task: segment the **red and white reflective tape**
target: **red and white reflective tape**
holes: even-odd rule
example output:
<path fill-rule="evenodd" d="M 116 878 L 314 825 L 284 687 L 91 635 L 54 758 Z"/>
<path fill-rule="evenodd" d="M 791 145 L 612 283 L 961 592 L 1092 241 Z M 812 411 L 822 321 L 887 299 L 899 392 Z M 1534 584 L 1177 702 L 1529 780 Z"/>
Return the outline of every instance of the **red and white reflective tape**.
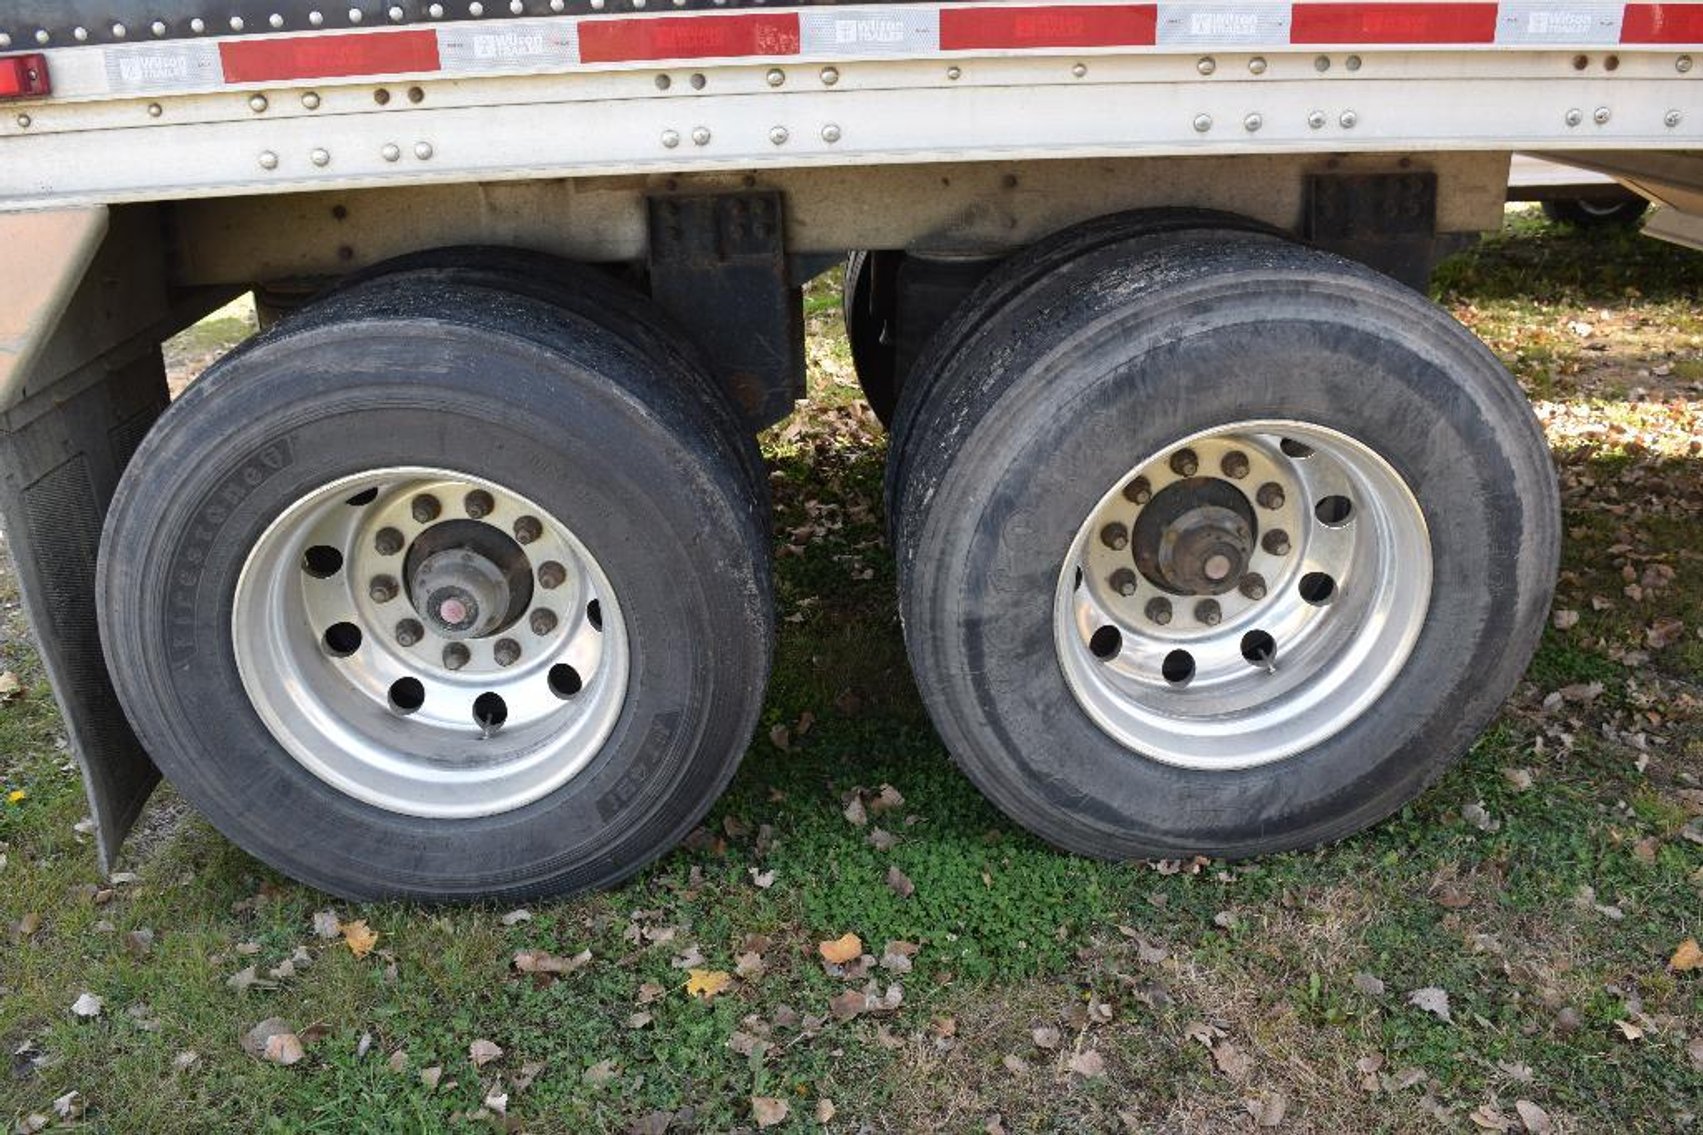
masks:
<path fill-rule="evenodd" d="M 1249 3 L 1034 3 L 908 4 L 691 14 L 628 15 L 463 22 L 436 27 L 309 33 L 105 47 L 105 90 L 74 82 L 60 89 L 67 95 L 110 93 L 140 94 L 338 79 L 385 79 L 406 76 L 548 73 L 717 60 L 842 60 L 1095 51 L 1462 47 L 1703 46 L 1703 2 L 1669 4 L 1516 0 L 1500 3 L 1436 0 L 1312 0 Z M 49 53 L 85 58 L 92 48 Z"/>

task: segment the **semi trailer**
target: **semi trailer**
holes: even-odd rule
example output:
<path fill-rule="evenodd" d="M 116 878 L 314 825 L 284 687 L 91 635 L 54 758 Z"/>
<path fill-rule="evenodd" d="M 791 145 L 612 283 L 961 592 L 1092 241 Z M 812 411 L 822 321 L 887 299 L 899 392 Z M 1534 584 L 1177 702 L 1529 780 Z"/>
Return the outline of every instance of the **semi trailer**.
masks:
<path fill-rule="evenodd" d="M 1703 246 L 1703 4 L 1346 0 L 1218 3 L 635 0 L 14 0 L 0 5 L 0 516 L 108 866 L 162 774 L 229 839 L 286 873 L 341 896 L 459 900 L 605 887 L 637 870 L 690 832 L 729 781 L 758 721 L 775 633 L 766 475 L 754 436 L 789 413 L 804 389 L 803 284 L 846 258 L 846 323 L 862 387 L 890 434 L 885 496 L 907 654 L 928 712 L 953 760 L 1005 813 L 1064 850 L 1102 857 L 1253 856 L 1325 843 L 1379 821 L 1419 793 L 1471 744 L 1522 675 L 1544 626 L 1557 568 L 1560 506 L 1546 442 L 1518 385 L 1490 352 L 1422 293 L 1435 260 L 1501 223 L 1513 152 L 1593 171 L 1654 205 L 1648 232 Z M 160 344 L 210 310 L 252 291 L 264 327 L 170 399 Z"/>

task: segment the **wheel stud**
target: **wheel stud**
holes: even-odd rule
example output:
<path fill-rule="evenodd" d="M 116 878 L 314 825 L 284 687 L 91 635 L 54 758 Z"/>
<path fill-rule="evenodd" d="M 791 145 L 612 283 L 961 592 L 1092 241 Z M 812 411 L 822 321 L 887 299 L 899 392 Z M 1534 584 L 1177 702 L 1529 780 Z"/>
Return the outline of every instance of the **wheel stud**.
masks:
<path fill-rule="evenodd" d="M 453 642 L 445 646 L 442 656 L 445 667 L 453 671 L 461 670 L 471 659 L 471 653 L 467 646 L 459 642 Z"/>
<path fill-rule="evenodd" d="M 1289 538 L 1286 532 L 1280 529 L 1274 529 L 1267 532 L 1262 539 L 1262 546 L 1266 552 L 1278 556 L 1287 555 L 1291 547 Z"/>
<path fill-rule="evenodd" d="M 1100 538 L 1105 545 L 1115 551 L 1120 551 L 1126 548 L 1129 542 L 1128 528 L 1120 523 L 1114 522 L 1104 526 L 1100 533 Z"/>
<path fill-rule="evenodd" d="M 411 647 L 419 642 L 423 638 L 424 632 L 422 625 L 415 619 L 403 619 L 396 624 L 395 635 L 398 644 L 404 647 Z"/>
<path fill-rule="evenodd" d="M 1220 465 L 1222 473 L 1227 477 L 1238 480 L 1246 477 L 1250 471 L 1250 463 L 1248 457 L 1240 451 L 1231 451 L 1222 458 Z"/>
<path fill-rule="evenodd" d="M 1172 606 L 1169 600 L 1162 597 L 1156 597 L 1148 602 L 1145 608 L 1145 613 L 1148 619 L 1158 625 L 1168 625 L 1172 619 Z"/>
<path fill-rule="evenodd" d="M 394 555 L 401 551 L 404 544 L 404 538 L 401 532 L 394 528 L 387 527 L 380 530 L 375 536 L 374 542 L 375 550 L 381 555 L 387 556 Z"/>
<path fill-rule="evenodd" d="M 394 577 L 387 575 L 374 576 L 369 585 L 369 596 L 375 603 L 387 603 L 396 597 L 399 592 L 399 584 Z"/>
<path fill-rule="evenodd" d="M 516 541 L 522 545 L 530 544 L 540 538 L 542 534 L 542 526 L 537 518 L 530 516 L 523 516 L 515 521 L 513 528 Z"/>
<path fill-rule="evenodd" d="M 540 608 L 532 612 L 529 622 L 534 635 L 543 636 L 549 634 L 557 627 L 558 619 L 554 612 L 545 608 Z"/>
<path fill-rule="evenodd" d="M 562 585 L 566 578 L 566 571 L 562 564 L 550 560 L 537 569 L 537 578 L 542 588 L 552 590 Z"/>
<path fill-rule="evenodd" d="M 1137 589 L 1138 583 L 1135 573 L 1127 568 L 1120 568 L 1111 575 L 1109 579 L 1110 586 L 1119 594 L 1126 597 L 1134 595 Z"/>
<path fill-rule="evenodd" d="M 1137 477 L 1125 485 L 1122 492 L 1126 500 L 1137 505 L 1145 505 L 1150 501 L 1152 496 L 1150 483 L 1146 477 Z"/>
<path fill-rule="evenodd" d="M 474 490 L 466 494 L 464 501 L 464 509 L 467 516 L 472 519 L 482 519 L 494 510 L 495 504 L 491 495 L 483 490 Z"/>
<path fill-rule="evenodd" d="M 428 524 L 437 519 L 442 510 L 441 504 L 435 496 L 423 493 L 416 496 L 411 503 L 411 515 L 416 522 L 422 524 Z"/>
<path fill-rule="evenodd" d="M 1207 599 L 1197 603 L 1194 610 L 1194 614 L 1197 621 L 1204 625 L 1215 626 L 1221 621 L 1221 609 L 1218 601 Z"/>
<path fill-rule="evenodd" d="M 520 659 L 521 653 L 520 645 L 513 639 L 505 638 L 497 641 L 493 648 L 493 658 L 499 666 L 506 667 L 511 666 Z"/>
<path fill-rule="evenodd" d="M 1257 502 L 1261 507 L 1271 510 L 1281 509 L 1285 502 L 1285 495 L 1282 487 L 1274 482 L 1267 482 L 1260 487 L 1256 495 Z"/>
<path fill-rule="evenodd" d="M 1262 576 L 1256 573 L 1250 573 L 1243 576 L 1239 584 L 1239 589 L 1242 595 L 1251 600 L 1263 599 L 1267 593 L 1266 583 Z"/>
<path fill-rule="evenodd" d="M 1191 449 L 1185 448 L 1174 454 L 1169 463 L 1173 472 L 1182 477 L 1191 477 L 1195 475 L 1199 467 L 1198 455 Z"/>

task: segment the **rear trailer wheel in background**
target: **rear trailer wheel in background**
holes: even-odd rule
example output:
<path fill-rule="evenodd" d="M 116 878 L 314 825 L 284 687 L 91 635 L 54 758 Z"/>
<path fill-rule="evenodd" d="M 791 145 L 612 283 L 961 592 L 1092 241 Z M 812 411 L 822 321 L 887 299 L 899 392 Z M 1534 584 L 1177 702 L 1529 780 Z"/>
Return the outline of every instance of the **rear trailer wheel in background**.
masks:
<path fill-rule="evenodd" d="M 1143 237 L 1099 249 L 1063 265 L 997 310 L 934 377 L 935 391 L 912 425 L 915 463 L 901 492 L 897 526 L 903 624 L 914 671 L 933 720 L 960 765 L 1005 812 L 1060 846 L 1095 856 L 1253 855 L 1313 845 L 1357 831 L 1411 799 L 1469 745 L 1519 678 L 1543 628 L 1558 557 L 1558 496 L 1544 439 L 1518 387 L 1483 346 L 1434 306 L 1388 279 L 1345 261 L 1266 237 L 1183 233 Z"/>
<path fill-rule="evenodd" d="M 1641 196 L 1627 194 L 1621 197 L 1562 199 L 1544 201 L 1541 206 L 1545 215 L 1552 222 L 1569 225 L 1582 229 L 1632 228 L 1641 220 L 1649 208 L 1649 202 Z"/>
<path fill-rule="evenodd" d="M 773 627 L 765 509 L 735 450 L 751 439 L 726 435 L 703 409 L 701 390 L 675 382 L 667 364 L 599 323 L 513 291 L 402 273 L 340 292 L 227 357 L 168 410 L 126 471 L 108 521 L 98 583 L 103 635 L 119 696 L 147 747 L 181 792 L 234 841 L 286 873 L 345 897 L 447 899 L 519 896 L 607 885 L 634 871 L 687 833 L 726 785 L 752 732 L 767 677 Z"/>
<path fill-rule="evenodd" d="M 851 253 L 845 265 L 842 288 L 842 313 L 855 372 L 869 406 L 883 426 L 890 425 L 899 396 L 897 330 L 895 324 L 898 295 L 898 273 L 904 254 L 894 251 L 862 250 Z"/>

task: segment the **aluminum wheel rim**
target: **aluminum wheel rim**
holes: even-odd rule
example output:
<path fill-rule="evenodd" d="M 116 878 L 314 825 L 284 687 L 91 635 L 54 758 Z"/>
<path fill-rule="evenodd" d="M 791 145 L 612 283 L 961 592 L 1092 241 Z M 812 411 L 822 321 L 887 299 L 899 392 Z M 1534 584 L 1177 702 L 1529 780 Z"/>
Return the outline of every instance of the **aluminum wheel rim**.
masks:
<path fill-rule="evenodd" d="M 1338 431 L 1297 421 L 1259 419 L 1188 436 L 1133 467 L 1100 500 L 1078 531 L 1060 573 L 1054 603 L 1055 644 L 1064 675 L 1079 704 L 1102 730 L 1135 753 L 1167 764 L 1199 770 L 1239 770 L 1292 757 L 1323 742 L 1360 717 L 1392 683 L 1412 652 L 1429 607 L 1433 568 L 1429 532 L 1418 502 L 1403 478 L 1372 449 Z"/>
<path fill-rule="evenodd" d="M 394 467 L 342 478 L 295 501 L 262 534 L 242 567 L 233 602 L 232 631 L 237 665 L 247 696 L 273 737 L 308 771 L 349 796 L 391 812 L 425 817 L 464 818 L 503 813 L 538 800 L 565 784 L 592 760 L 614 727 L 628 688 L 629 652 L 624 620 L 608 577 L 574 533 L 534 502 L 493 482 L 461 473 L 425 467 Z"/>

